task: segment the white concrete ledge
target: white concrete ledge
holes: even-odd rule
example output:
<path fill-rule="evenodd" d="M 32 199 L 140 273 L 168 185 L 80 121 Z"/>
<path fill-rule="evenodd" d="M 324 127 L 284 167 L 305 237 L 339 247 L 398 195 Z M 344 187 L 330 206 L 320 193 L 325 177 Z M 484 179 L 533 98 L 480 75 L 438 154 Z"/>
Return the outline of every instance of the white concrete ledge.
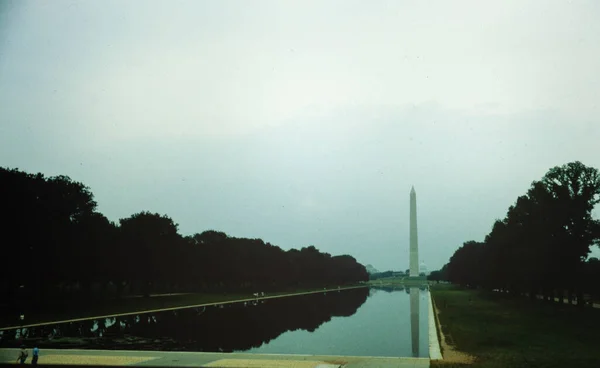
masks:
<path fill-rule="evenodd" d="M 428 313 L 429 327 L 429 358 L 432 360 L 438 360 L 442 359 L 442 356 L 439 342 L 437 333 L 436 322 L 434 314 L 431 292 L 428 293 L 429 303 Z"/>

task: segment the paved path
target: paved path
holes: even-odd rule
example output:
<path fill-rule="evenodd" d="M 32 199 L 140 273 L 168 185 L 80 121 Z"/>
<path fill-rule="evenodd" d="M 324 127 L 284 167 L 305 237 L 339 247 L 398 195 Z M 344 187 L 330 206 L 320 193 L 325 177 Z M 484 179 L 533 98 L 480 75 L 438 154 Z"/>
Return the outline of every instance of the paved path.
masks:
<path fill-rule="evenodd" d="M 577 305 L 577 301 L 573 301 L 571 304 L 568 299 L 569 298 L 563 298 L 563 303 L 566 304 Z M 591 307 L 596 308 L 600 308 L 600 303 L 591 303 Z M 539 300 L 543 300 L 545 296 L 541 295 L 536 295 L 537 299 Z M 554 301 L 556 302 L 560 302 L 560 298 L 556 297 L 554 297 Z M 528 293 L 527 296 L 529 296 Z"/>
<path fill-rule="evenodd" d="M 425 358 L 364 357 L 348 356 L 283 355 L 279 354 L 216 353 L 182 352 L 130 351 L 94 350 L 43 349 L 40 353 L 39 364 L 64 364 L 116 366 L 122 366 L 127 365 L 153 367 L 151 366 L 226 367 L 297 368 L 327 368 L 340 367 L 355 368 L 359 367 L 370 368 L 386 368 L 390 367 L 405 368 L 424 368 L 429 367 L 429 359 Z M 0 363 L 15 363 L 20 349 L 0 349 Z M 26 363 L 30 363 L 29 357 Z"/>
<path fill-rule="evenodd" d="M 569 301 L 567 298 L 563 298 L 563 302 L 564 304 L 568 304 L 577 305 L 577 302 L 569 303 Z M 598 303 L 591 303 L 591 306 L 594 308 L 600 308 L 600 304 Z M 555 302 L 559 302 L 561 300 L 557 297 L 555 297 L 554 300 Z M 538 300 L 539 299 L 543 299 L 543 296 L 539 296 Z"/>
<path fill-rule="evenodd" d="M 433 299 L 430 291 L 428 294 L 428 302 L 429 306 L 428 311 L 428 321 L 429 349 L 429 355 L 430 359 L 435 360 L 439 360 L 443 359 L 441 352 L 440 341 L 439 343 L 437 332 L 437 327 L 436 320 L 434 314 L 434 310 Z"/>
<path fill-rule="evenodd" d="M 577 301 L 573 301 L 571 304 L 568 299 L 569 298 L 563 298 L 563 303 L 566 304 L 577 305 Z M 600 309 L 600 303 L 591 303 L 591 307 Z M 536 295 L 536 299 L 541 300 L 545 299 L 543 295 Z M 556 302 L 560 302 L 560 298 L 556 297 L 554 297 L 554 301 Z M 497 289 L 492 290 L 495 292 L 502 293 L 506 291 L 501 291 Z M 524 296 L 529 297 L 529 293 L 524 293 Z"/>

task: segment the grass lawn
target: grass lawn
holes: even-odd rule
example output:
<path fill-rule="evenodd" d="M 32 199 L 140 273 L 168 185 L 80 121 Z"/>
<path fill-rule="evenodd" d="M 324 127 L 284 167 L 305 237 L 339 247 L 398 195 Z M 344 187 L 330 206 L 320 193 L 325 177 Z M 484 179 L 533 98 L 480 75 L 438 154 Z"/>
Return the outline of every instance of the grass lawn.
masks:
<path fill-rule="evenodd" d="M 600 309 L 587 308 L 582 310 L 574 306 L 532 301 L 526 298 L 512 297 L 505 294 L 460 289 L 451 285 L 432 285 L 431 290 L 434 301 L 439 312 L 439 318 L 446 341 L 460 351 L 475 357 L 475 363 L 470 365 L 445 361 L 432 361 L 432 367 L 492 367 L 497 368 L 516 367 L 600 367 Z"/>
<path fill-rule="evenodd" d="M 77 319 L 94 318 L 92 317 L 122 314 L 139 313 L 158 309 L 190 306 L 214 303 L 220 303 L 246 299 L 255 299 L 252 293 L 242 294 L 193 294 L 143 297 L 127 298 L 98 301 L 87 304 L 67 304 L 46 308 L 38 313 L 26 316 L 25 325 Z M 319 291 L 323 291 L 323 288 L 312 289 L 299 289 L 291 291 L 271 292 L 265 294 L 265 298 L 294 294 Z M 6 329 L 10 327 L 20 327 L 14 323 L 14 318 L 9 321 L 6 315 L 0 319 L 0 329 Z M 367 287 L 367 284 L 358 286 L 346 286 L 341 288 Z M 330 289 L 337 290 L 337 286 Z"/>

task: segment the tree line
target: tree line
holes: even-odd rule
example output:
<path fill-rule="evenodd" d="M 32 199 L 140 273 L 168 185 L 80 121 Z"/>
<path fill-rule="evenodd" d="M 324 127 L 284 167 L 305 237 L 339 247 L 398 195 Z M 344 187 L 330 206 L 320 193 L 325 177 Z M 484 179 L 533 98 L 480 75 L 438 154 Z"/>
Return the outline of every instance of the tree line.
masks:
<path fill-rule="evenodd" d="M 113 223 L 97 210 L 97 204 L 89 187 L 66 176 L 45 177 L 42 173 L 31 174 L 15 169 L 0 168 L 0 178 L 3 219 L 0 226 L 3 238 L 4 261 L 0 271 L 0 294 L 4 300 L 1 307 L 18 309 L 40 305 L 57 298 L 72 297 L 87 300 L 92 297 L 111 295 L 117 297 L 133 293 L 147 294 L 165 292 L 258 292 L 350 284 L 368 280 L 367 270 L 350 255 L 333 256 L 312 246 L 284 251 L 279 247 L 259 239 L 236 238 L 219 231 L 210 230 L 186 236 L 180 234 L 176 223 L 169 216 L 143 211 Z"/>
<path fill-rule="evenodd" d="M 527 193 L 519 197 L 514 205 L 510 206 L 504 219 L 495 221 L 491 230 L 483 242 L 471 241 L 465 242 L 453 255 L 443 269 L 431 274 L 429 279 L 446 279 L 454 283 L 469 287 L 505 291 L 514 294 L 524 294 L 534 297 L 540 296 L 549 301 L 568 299 L 572 301 L 576 298 L 578 305 L 583 306 L 584 298 L 600 297 L 600 261 L 596 258 L 587 259 L 592 247 L 600 244 L 600 222 L 592 217 L 594 206 L 600 202 L 600 177 L 598 170 L 578 161 L 551 168 L 541 179 L 532 183 Z"/>
<path fill-rule="evenodd" d="M 407 278 L 410 274 L 410 270 L 406 269 L 405 271 L 397 271 L 389 270 L 382 272 L 373 273 L 368 276 L 370 276 L 370 280 L 375 280 L 393 277 L 402 277 L 407 276 Z M 425 276 L 425 273 L 421 272 L 419 276 Z"/>

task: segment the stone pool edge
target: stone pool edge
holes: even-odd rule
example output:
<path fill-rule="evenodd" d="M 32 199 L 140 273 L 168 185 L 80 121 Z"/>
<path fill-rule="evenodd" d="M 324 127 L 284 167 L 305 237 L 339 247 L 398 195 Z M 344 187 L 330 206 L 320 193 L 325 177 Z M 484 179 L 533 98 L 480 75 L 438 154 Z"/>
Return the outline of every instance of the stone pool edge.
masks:
<path fill-rule="evenodd" d="M 349 368 L 360 367 L 385 368 L 390 367 L 429 367 L 430 358 L 394 357 L 351 356 L 308 355 L 294 354 L 265 354 L 231 353 L 189 352 L 126 351 L 99 350 L 60 349 L 44 349 L 40 354 L 40 364 L 43 364 L 44 356 L 55 364 L 98 365 L 113 365 L 123 360 L 119 365 L 136 366 L 169 366 L 218 367 L 222 365 L 228 367 L 254 367 L 258 364 L 269 362 L 278 367 L 287 368 L 313 366 L 308 362 L 313 362 L 315 367 L 345 367 Z M 19 350 L 10 348 L 0 348 L 0 364 L 14 362 Z M 86 358 L 94 358 L 94 363 L 86 363 Z M 61 359 L 60 363 L 54 359 L 50 358 L 53 356 Z M 107 362 L 102 364 L 103 357 Z"/>
<path fill-rule="evenodd" d="M 432 299 L 431 292 L 428 293 L 429 305 L 428 311 L 429 331 L 429 359 L 434 360 L 439 360 L 443 359 L 441 352 L 440 344 L 438 339 L 437 328 L 437 323 L 434 314 L 433 302 Z"/>

